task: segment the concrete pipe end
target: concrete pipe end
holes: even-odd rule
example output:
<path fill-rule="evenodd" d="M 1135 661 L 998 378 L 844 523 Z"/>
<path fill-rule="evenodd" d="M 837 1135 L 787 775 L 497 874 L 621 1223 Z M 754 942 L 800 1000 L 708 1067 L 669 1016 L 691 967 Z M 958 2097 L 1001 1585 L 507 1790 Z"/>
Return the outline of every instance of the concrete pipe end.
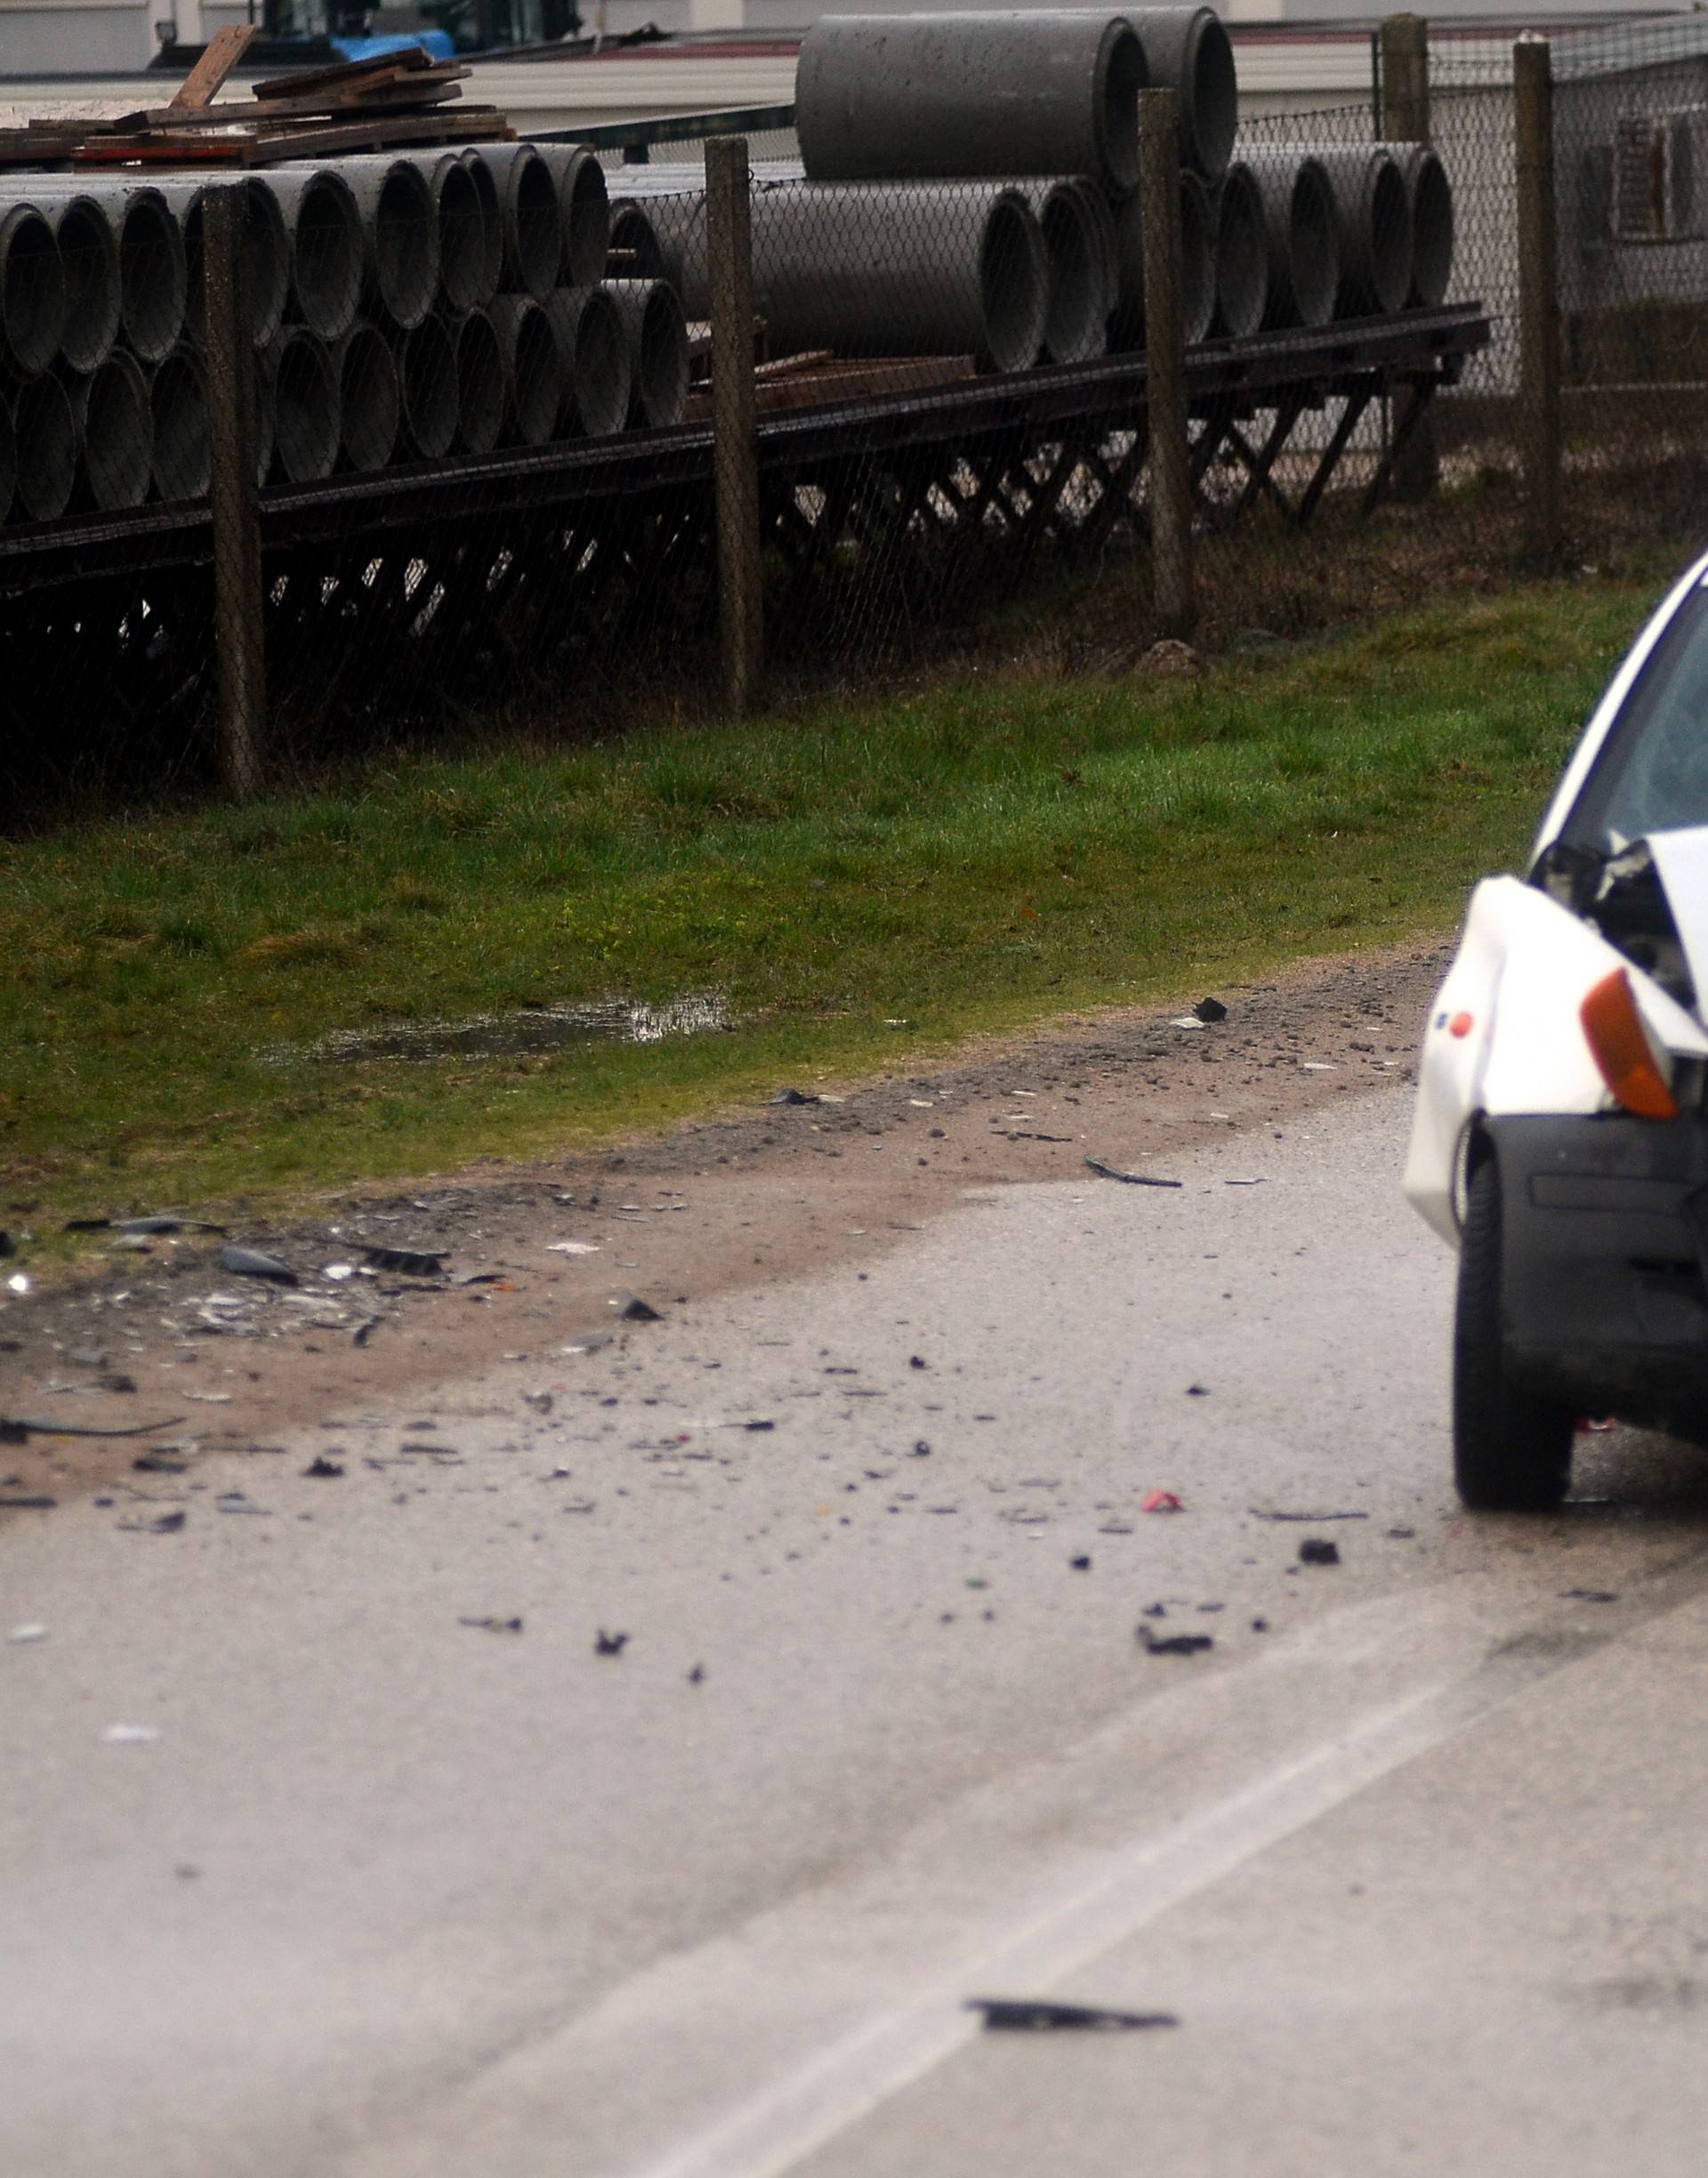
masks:
<path fill-rule="evenodd" d="M 1451 280 L 1454 246 L 1454 208 L 1451 184 L 1442 162 L 1433 151 L 1422 148 L 1408 167 L 1414 247 L 1411 298 L 1424 308 L 1438 308 L 1445 300 Z"/>
<path fill-rule="evenodd" d="M 614 260 L 621 261 L 614 278 L 655 279 L 667 277 L 664 250 L 653 222 L 634 203 L 619 200 L 612 206 L 607 270 Z"/>
<path fill-rule="evenodd" d="M 95 370 L 111 352 L 120 329 L 121 278 L 117 236 L 105 209 L 93 197 L 77 196 L 59 206 L 54 223 L 60 259 L 65 306 L 60 352 L 74 371 L 87 373 Z"/>
<path fill-rule="evenodd" d="M 493 451 L 500 440 L 505 418 L 505 386 L 503 357 L 497 335 L 489 316 L 479 311 L 468 313 L 455 327 L 455 367 L 457 399 L 457 439 L 464 451 L 481 456 Z"/>
<path fill-rule="evenodd" d="M 352 470 L 367 473 L 383 468 L 393 457 L 400 431 L 401 404 L 399 370 L 390 345 L 377 327 L 363 320 L 352 327 L 341 344 L 337 359 L 341 455 L 344 464 Z"/>
<path fill-rule="evenodd" d="M 1098 50 L 1093 76 L 1094 131 L 1104 177 L 1112 187 L 1124 191 L 1137 187 L 1139 177 L 1137 96 L 1149 83 L 1143 44 L 1127 20 L 1118 17 L 1108 23 Z"/>
<path fill-rule="evenodd" d="M 271 393 L 275 424 L 275 461 L 279 472 L 286 481 L 295 484 L 323 480 L 334 472 L 340 447 L 339 377 L 327 343 L 304 328 L 291 327 L 263 352 L 263 367 Z"/>
<path fill-rule="evenodd" d="M 1045 360 L 1059 363 L 1087 362 L 1105 353 L 1108 346 L 1108 311 L 1105 302 L 1106 274 L 1097 232 L 1076 190 L 1069 185 L 1054 187 L 1044 195 L 1037 214 L 1048 261 L 1049 294 L 1043 345 Z"/>
<path fill-rule="evenodd" d="M 458 382 L 455 341 L 443 320 L 432 316 L 402 335 L 398 351 L 401 418 L 405 441 L 413 453 L 423 459 L 441 459 L 449 453 L 456 439 L 458 418 Z"/>
<path fill-rule="evenodd" d="M 77 432 L 73 409 L 66 391 L 55 377 L 43 375 L 25 383 L 18 392 L 15 413 L 17 457 L 16 501 L 20 512 L 28 520 L 51 521 L 65 512 L 71 501 L 77 477 Z"/>
<path fill-rule="evenodd" d="M 492 264 L 487 246 L 487 225 L 478 185 L 471 169 L 456 159 L 447 160 L 436 177 L 440 292 L 447 306 L 458 314 L 490 302 L 496 285 L 488 285 L 489 268 L 495 278 L 498 268 Z"/>
<path fill-rule="evenodd" d="M 140 506 L 148 496 L 153 468 L 153 418 L 147 378 L 135 359 L 122 350 L 113 352 L 78 384 L 74 399 L 80 428 L 84 490 L 90 504 L 101 512 L 110 512 Z"/>
<path fill-rule="evenodd" d="M 204 373 L 197 355 L 185 343 L 156 367 L 150 383 L 150 403 L 153 423 L 152 477 L 156 496 L 167 503 L 193 502 L 206 498 L 212 474 Z"/>
<path fill-rule="evenodd" d="M 12 376 L 29 379 L 46 370 L 59 350 L 65 325 L 66 293 L 60 247 L 48 220 L 33 205 L 19 203 L 0 214 L 0 362 Z"/>
<path fill-rule="evenodd" d="M 1048 313 L 1051 279 L 1048 255 L 1038 222 L 1019 194 L 1004 194 L 991 203 L 985 222 L 979 254 L 979 278 L 984 339 L 980 360 L 1003 372 L 1028 368 L 1036 361 L 1043 346 Z"/>
<path fill-rule="evenodd" d="M 1207 338 L 1218 304 L 1215 260 L 1215 227 L 1208 190 L 1196 173 L 1183 172 L 1180 178 L 1181 234 L 1180 295 L 1183 343 L 1188 347 Z"/>
<path fill-rule="evenodd" d="M 1261 327 L 1269 309 L 1269 258 L 1261 193 L 1253 173 L 1242 165 L 1233 164 L 1224 176 L 1216 198 L 1214 257 L 1216 303 L 1215 322 L 1222 332 L 1233 337 L 1247 337 Z"/>
<path fill-rule="evenodd" d="M 127 198 L 119 240 L 121 275 L 121 316 L 125 337 L 133 352 L 145 362 L 157 363 L 168 356 L 184 332 L 188 291 L 188 267 L 183 235 L 175 214 L 163 196 L 152 189 L 134 190 Z"/>
<path fill-rule="evenodd" d="M 364 270 L 364 237 L 359 212 L 348 185 L 335 173 L 323 169 L 310 179 L 298 201 L 292 238 L 292 286 L 297 311 L 305 327 L 324 342 L 340 340 L 355 321 L 359 308 Z"/>
<path fill-rule="evenodd" d="M 1375 306 L 1385 314 L 1404 309 L 1412 288 L 1414 253 L 1412 211 L 1404 177 L 1393 159 L 1384 155 L 1372 160 L 1367 186 L 1367 211 L 1371 255 L 1370 283 Z"/>
<path fill-rule="evenodd" d="M 375 207 L 373 241 L 374 285 L 377 301 L 395 324 L 407 329 L 424 319 L 437 298 L 439 283 L 439 214 L 429 179 L 415 165 L 399 159 L 386 171 Z"/>
<path fill-rule="evenodd" d="M 1304 327 L 1318 329 L 1332 323 L 1341 279 L 1341 242 L 1333 192 L 1326 173 L 1317 160 L 1306 157 L 1298 166 L 1290 197 L 1287 230 L 1288 262 L 1294 318 Z"/>

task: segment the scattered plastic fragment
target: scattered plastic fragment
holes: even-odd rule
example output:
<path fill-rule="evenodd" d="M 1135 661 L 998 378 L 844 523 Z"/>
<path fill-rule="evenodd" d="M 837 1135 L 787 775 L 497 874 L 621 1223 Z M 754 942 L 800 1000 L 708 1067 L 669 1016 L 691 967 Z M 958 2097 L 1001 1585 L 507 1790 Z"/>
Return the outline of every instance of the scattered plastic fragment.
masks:
<path fill-rule="evenodd" d="M 335 1282 L 344 1282 L 356 1276 L 356 1267 L 350 1263 L 340 1262 L 323 1266 L 322 1276 Z"/>
<path fill-rule="evenodd" d="M 594 1653 L 600 1657 L 616 1657 L 622 1653 L 630 1637 L 626 1632 L 609 1633 L 601 1627 L 597 1634 Z"/>
<path fill-rule="evenodd" d="M 1206 996 L 1199 1001 L 1193 1010 L 1196 1016 L 1199 1020 L 1206 1024 L 1222 1021 L 1228 1017 L 1229 1009 L 1225 1004 L 1213 996 Z"/>
<path fill-rule="evenodd" d="M 12 1628 L 6 1636 L 8 1643 L 15 1645 L 23 1645 L 39 1642 L 47 1638 L 47 1626 L 38 1623 L 26 1623 Z"/>
<path fill-rule="evenodd" d="M 20 1296 L 28 1294 L 31 1289 L 32 1282 L 26 1273 L 17 1272 L 9 1276 L 5 1281 L 6 1287 L 9 1292 Z"/>
<path fill-rule="evenodd" d="M 159 1734 L 157 1729 L 142 1725 L 116 1723 L 107 1728 L 101 1735 L 103 1743 L 112 1745 L 143 1744 L 157 1740 Z"/>
<path fill-rule="evenodd" d="M 705 1682 L 705 1674 L 703 1664 L 697 1663 L 686 1675 L 688 1683 L 697 1686 Z"/>
<path fill-rule="evenodd" d="M 222 1268 L 235 1275 L 250 1277 L 282 1285 L 294 1287 L 299 1283 L 296 1272 L 278 1258 L 235 1245 L 229 1245 L 221 1250 L 220 1261 Z"/>
<path fill-rule="evenodd" d="M 1603 1604 L 1616 1602 L 1619 1599 L 1618 1593 L 1580 1587 L 1561 1593 L 1565 1600 L 1576 1600 Z"/>
<path fill-rule="evenodd" d="M 141 1454 L 132 1461 L 133 1471 L 144 1472 L 181 1473 L 186 1472 L 189 1463 L 174 1448 L 164 1448 Z"/>
<path fill-rule="evenodd" d="M 1175 1513 L 1184 1510 L 1183 1502 L 1176 1493 L 1161 1489 L 1152 1489 L 1140 1500 L 1140 1511 L 1148 1514 Z"/>
<path fill-rule="evenodd" d="M 1301 1542 L 1299 1552 L 1299 1562 L 1304 1565 L 1330 1566 L 1340 1564 L 1341 1559 L 1338 1545 L 1332 1540 L 1317 1537 L 1307 1537 Z"/>
<path fill-rule="evenodd" d="M 613 1297 L 610 1304 L 621 1320 L 631 1321 L 661 1321 L 661 1313 L 643 1299 L 634 1294 L 624 1294 Z"/>
<path fill-rule="evenodd" d="M 1209 1396 L 1209 1388 L 1195 1382 L 1187 1387 L 1186 1395 L 1191 1397 L 1203 1397 Z"/>
<path fill-rule="evenodd" d="M 1273 1522 L 1312 1524 L 1347 1521 L 1363 1521 L 1370 1517 L 1365 1511 L 1297 1511 L 1268 1507 L 1252 1506 L 1247 1509 L 1252 1517 Z"/>
<path fill-rule="evenodd" d="M 600 1252 L 598 1244 L 570 1240 L 546 1245 L 546 1252 L 562 1253 L 567 1255 L 584 1255 Z"/>
<path fill-rule="evenodd" d="M 1180 1189 L 1183 1183 L 1177 1180 L 1138 1174 L 1120 1169 L 1094 1156 L 1087 1155 L 1085 1161 L 1088 1167 L 1099 1174 L 1126 1184 L 1163 1189 Z"/>
<path fill-rule="evenodd" d="M 1194 1014 L 1177 1017 L 1172 1017 L 1168 1024 L 1180 1030 L 1189 1031 L 1200 1030 L 1206 1025 Z"/>
<path fill-rule="evenodd" d="M 981 2013 L 987 2031 L 1110 2031 L 1176 2028 L 1180 2023 L 1177 2015 L 1165 2013 L 1142 2013 L 1045 2000 L 969 1999 L 965 2008 Z"/>
<path fill-rule="evenodd" d="M 520 1616 L 506 1617 L 492 1615 L 459 1617 L 459 1624 L 466 1627 L 496 1633 L 520 1634 L 523 1630 L 524 1621 Z"/>
<path fill-rule="evenodd" d="M 173 1416 L 149 1423 L 116 1427 L 85 1425 L 29 1418 L 0 1417 L 0 1441 L 22 1442 L 30 1434 L 58 1435 L 93 1439 L 124 1439 L 149 1434 L 181 1424 L 186 1417 Z"/>
<path fill-rule="evenodd" d="M 1092 1561 L 1089 1554 L 1080 1553 L 1069 1559 L 1069 1569 L 1077 1571 L 1088 1571 L 1092 1569 Z"/>
<path fill-rule="evenodd" d="M 925 1359 L 919 1355 L 912 1355 L 909 1363 L 910 1367 L 915 1370 L 924 1370 L 929 1367 L 929 1364 Z"/>
<path fill-rule="evenodd" d="M 167 1534 L 180 1532 L 185 1527 L 187 1513 L 182 1510 L 176 1510 L 149 1519 L 120 1521 L 117 1526 L 125 1531 L 160 1534 Z"/>
<path fill-rule="evenodd" d="M 7 1493 L 0 1495 L 0 1510 L 26 1509 L 45 1510 L 54 1508 L 59 1501 L 53 1496 L 43 1494 Z"/>
<path fill-rule="evenodd" d="M 302 1471 L 304 1479 L 334 1479 L 342 1477 L 346 1472 L 344 1465 L 318 1454 L 307 1468 Z"/>
<path fill-rule="evenodd" d="M 363 1252 L 367 1262 L 375 1269 L 400 1275 L 427 1278 L 442 1274 L 446 1259 L 444 1253 L 379 1246 L 365 1246 Z"/>
<path fill-rule="evenodd" d="M 1211 1650 L 1214 1646 L 1213 1636 L 1198 1634 L 1187 1634 L 1159 1637 L 1154 1634 L 1148 1625 L 1141 1624 L 1136 1630 L 1136 1636 L 1141 1648 L 1150 1656 L 1190 1657 Z"/>

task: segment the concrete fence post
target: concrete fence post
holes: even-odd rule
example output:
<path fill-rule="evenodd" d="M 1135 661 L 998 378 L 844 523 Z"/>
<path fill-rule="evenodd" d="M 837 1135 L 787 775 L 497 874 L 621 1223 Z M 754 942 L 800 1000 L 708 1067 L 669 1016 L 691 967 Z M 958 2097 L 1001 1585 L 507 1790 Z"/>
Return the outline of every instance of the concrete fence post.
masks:
<path fill-rule="evenodd" d="M 209 499 L 213 548 L 218 738 L 222 778 L 227 792 L 238 800 L 254 795 L 262 784 L 267 732 L 263 622 L 263 591 L 257 491 L 256 387 L 254 348 L 242 326 L 239 258 L 246 212 L 245 186 L 236 183 L 208 190 L 203 209 L 205 381 L 210 464 Z"/>
<path fill-rule="evenodd" d="M 1430 141 L 1430 69 L 1427 21 L 1420 16 L 1406 12 L 1384 18 L 1380 27 L 1381 80 L 1381 137 L 1386 141 L 1426 144 Z M 1396 498 L 1411 504 L 1425 500 L 1434 493 L 1438 479 L 1438 454 L 1431 412 L 1410 424 L 1411 409 L 1421 396 L 1409 387 L 1395 396 L 1393 428 L 1410 432 L 1391 472 L 1390 488 Z"/>
<path fill-rule="evenodd" d="M 754 402 L 754 311 L 748 148 L 745 138 L 717 136 L 705 144 L 707 239 L 712 330 L 712 399 L 721 647 L 727 705 L 737 716 L 750 711 L 757 700 L 763 666 L 759 487 Z"/>
<path fill-rule="evenodd" d="M 1148 482 L 1155 614 L 1162 635 L 1182 640 L 1190 633 L 1196 618 L 1192 558 L 1193 488 L 1190 475 L 1184 369 L 1178 98 L 1170 88 L 1139 93 L 1140 211 L 1143 266 Z"/>
<path fill-rule="evenodd" d="M 1527 509 L 1527 546 L 1534 560 L 1550 563 L 1558 557 L 1561 538 L 1561 404 L 1551 46 L 1544 38 L 1522 38 L 1513 47 L 1520 362 L 1519 434 Z"/>

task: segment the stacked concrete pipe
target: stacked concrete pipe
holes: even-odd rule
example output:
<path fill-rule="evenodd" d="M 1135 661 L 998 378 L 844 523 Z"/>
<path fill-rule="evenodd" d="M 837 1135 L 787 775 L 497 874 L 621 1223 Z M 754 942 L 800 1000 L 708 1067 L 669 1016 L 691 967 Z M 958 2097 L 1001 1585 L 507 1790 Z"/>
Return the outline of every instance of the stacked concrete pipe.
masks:
<path fill-rule="evenodd" d="M 559 347 L 563 399 L 558 423 L 560 435 L 608 436 L 622 431 L 630 415 L 632 364 L 624 320 L 613 294 L 620 282 L 597 286 L 557 289 L 544 306 Z"/>
<path fill-rule="evenodd" d="M 384 468 L 394 457 L 401 424 L 401 398 L 399 369 L 391 347 L 383 334 L 368 320 L 359 320 L 332 350 L 338 391 L 340 464 L 357 472 L 369 472 Z"/>
<path fill-rule="evenodd" d="M 1269 310 L 1269 254 L 1262 194 L 1254 174 L 1241 163 L 1229 165 L 1214 191 L 1215 327 L 1232 338 L 1250 336 L 1265 323 Z"/>
<path fill-rule="evenodd" d="M 561 351 L 544 308 L 530 295 L 504 294 L 494 299 L 487 314 L 496 337 L 504 367 L 505 410 L 503 435 L 506 442 L 534 446 L 544 444 L 554 436 L 563 401 Z"/>
<path fill-rule="evenodd" d="M 1233 52 L 1225 28 L 1211 7 L 1147 8 L 1127 11 L 1127 18 L 1142 44 L 1148 85 L 1173 89 L 1178 96 L 1180 164 L 1210 182 L 1219 182 L 1230 161 L 1237 124 L 1237 85 Z"/>
<path fill-rule="evenodd" d="M 277 335 L 284 318 L 291 290 L 291 242 L 278 198 L 261 177 L 249 175 L 234 183 L 244 190 L 244 215 L 238 257 L 238 316 L 244 332 L 254 347 L 262 347 Z M 205 200 L 209 189 L 235 186 L 232 182 L 205 182 L 165 180 L 159 185 L 161 193 L 181 222 L 187 266 L 186 327 L 192 339 L 203 339 L 205 319 L 204 224 Z"/>
<path fill-rule="evenodd" d="M 449 454 L 456 440 L 459 410 L 456 344 L 450 324 L 435 315 L 401 335 L 396 344 L 403 445 L 412 456 L 429 460 L 441 459 Z"/>
<path fill-rule="evenodd" d="M 1185 344 L 1193 345 L 1206 338 L 1215 313 L 1216 294 L 1212 206 L 1203 182 L 1193 173 L 1182 173 L 1180 193 L 1180 303 Z M 1143 349 L 1145 339 L 1143 230 L 1140 198 L 1135 194 L 1123 199 L 1115 208 L 1118 294 L 1111 329 L 1112 345 L 1122 351 Z"/>
<path fill-rule="evenodd" d="M 52 520 L 64 513 L 71 502 L 77 480 L 77 436 L 75 415 L 66 390 L 55 377 L 44 374 L 27 382 L 18 389 L 13 414 L 17 468 L 15 488 L 17 508 L 27 520 Z"/>
<path fill-rule="evenodd" d="M 1297 156 L 1311 156 L 1321 167 L 1330 185 L 1336 213 L 1340 273 L 1334 312 L 1337 319 L 1398 311 L 1406 304 L 1412 289 L 1414 254 L 1411 206 L 1404 177 L 1388 146 L 1374 143 L 1352 146 L 1316 144 L 1297 147 Z"/>
<path fill-rule="evenodd" d="M 496 190 L 502 223 L 503 271 L 500 286 L 506 291 L 527 293 L 542 301 L 557 286 L 564 251 L 562 217 L 556 178 L 537 149 L 528 143 L 496 143 L 471 148 L 466 157 L 487 172 Z"/>
<path fill-rule="evenodd" d="M 1115 190 L 1132 190 L 1138 181 L 1137 93 L 1147 85 L 1145 53 L 1126 17 L 1091 10 L 819 17 L 802 38 L 796 80 L 796 128 L 807 175 L 814 181 L 847 182 L 921 177 L 1089 174 Z"/>
<path fill-rule="evenodd" d="M 149 383 L 141 365 L 126 350 L 112 350 L 91 372 L 71 378 L 68 386 L 79 452 L 78 496 L 85 504 L 103 512 L 139 506 L 148 496 L 152 474 L 154 430 Z"/>
<path fill-rule="evenodd" d="M 1454 244 L 1454 211 L 1451 185 L 1439 157 L 1426 145 L 1394 142 L 1386 147 L 1393 156 L 1406 184 L 1412 224 L 1414 248 L 1410 301 L 1424 308 L 1437 308 L 1444 302 L 1450 281 Z"/>
<path fill-rule="evenodd" d="M 361 302 L 366 255 L 361 218 L 354 196 L 341 176 L 327 168 L 294 165 L 271 168 L 256 177 L 277 200 L 291 245 L 290 311 L 293 317 L 324 341 L 340 340 L 356 320 Z"/>
<path fill-rule="evenodd" d="M 4 189 L 6 200 L 28 199 L 50 217 L 58 205 L 76 197 L 95 197 L 117 231 L 120 277 L 120 332 L 125 343 L 143 363 L 156 364 L 170 352 L 185 328 L 188 274 L 181 228 L 161 189 L 152 182 L 114 182 L 72 174 L 9 176 Z"/>
<path fill-rule="evenodd" d="M 558 276 L 560 285 L 575 287 L 595 284 L 602 276 L 610 246 L 611 214 L 605 174 L 595 154 L 586 147 L 539 146 L 538 149 L 557 186 L 562 246 Z"/>
<path fill-rule="evenodd" d="M 611 200 L 608 258 L 624 258 L 621 278 L 658 278 L 667 277 L 665 255 L 654 222 L 639 204 L 628 198 Z"/>
<path fill-rule="evenodd" d="M 487 304 L 496 292 L 502 271 L 502 233 L 494 191 L 489 220 L 479 176 L 491 187 L 490 177 L 453 151 L 415 154 L 412 160 L 426 176 L 437 214 L 440 292 L 446 307 L 455 313 Z"/>
<path fill-rule="evenodd" d="M 503 354 L 498 338 L 488 313 L 477 310 L 465 314 L 454 327 L 457 398 L 457 441 L 463 451 L 479 456 L 492 452 L 499 443 L 505 420 L 506 390 Z"/>
<path fill-rule="evenodd" d="M 627 350 L 631 391 L 626 420 L 649 428 L 665 428 L 682 422 L 689 390 L 690 358 L 683 309 L 675 289 L 666 281 L 611 281 L 605 288 L 617 310 Z"/>
<path fill-rule="evenodd" d="M 340 380 L 330 345 L 305 327 L 287 326 L 262 352 L 262 383 L 273 411 L 275 458 L 279 478 L 292 484 L 318 482 L 334 473 L 341 446 Z"/>
<path fill-rule="evenodd" d="M 59 247 L 65 305 L 59 353 L 73 372 L 88 373 L 98 369 L 111 353 L 119 334 L 121 316 L 121 274 L 117 234 L 105 206 L 94 197 L 83 193 L 53 200 L 46 212 Z"/>
<path fill-rule="evenodd" d="M 428 175 L 418 163 L 407 158 L 372 155 L 339 160 L 335 172 L 352 195 L 362 237 L 363 263 L 361 305 L 366 311 L 407 329 L 424 319 L 439 298 L 440 281 L 439 206 Z"/>
<path fill-rule="evenodd" d="M 1339 222 L 1329 177 L 1318 160 L 1277 149 L 1247 152 L 1239 163 L 1255 182 L 1261 199 L 1268 266 L 1266 325 L 1273 328 L 1299 325 L 1317 328 L 1332 322 L 1340 280 Z"/>
<path fill-rule="evenodd" d="M 1088 206 L 1086 193 L 1072 181 L 1024 190 L 1036 216 L 1048 259 L 1049 289 L 1041 359 L 1051 363 L 1077 363 L 1093 359 L 1108 351 L 1109 308 L 1109 272 L 1101 231 Z"/>
<path fill-rule="evenodd" d="M 66 311 L 65 285 L 60 249 L 50 221 L 33 203 L 15 202 L 0 208 L 0 375 L 17 380 L 29 380 L 47 369 L 58 353 L 64 329 Z"/>
<path fill-rule="evenodd" d="M 211 476 L 211 453 L 207 416 L 205 367 L 198 351 L 186 342 L 152 370 L 150 380 L 152 485 L 156 497 L 171 503 L 205 498 Z"/>
<path fill-rule="evenodd" d="M 473 146 L 458 154 L 474 186 L 480 214 L 483 256 L 482 278 L 487 290 L 480 302 L 469 307 L 480 307 L 501 289 L 504 274 L 504 214 L 494 171 Z"/>

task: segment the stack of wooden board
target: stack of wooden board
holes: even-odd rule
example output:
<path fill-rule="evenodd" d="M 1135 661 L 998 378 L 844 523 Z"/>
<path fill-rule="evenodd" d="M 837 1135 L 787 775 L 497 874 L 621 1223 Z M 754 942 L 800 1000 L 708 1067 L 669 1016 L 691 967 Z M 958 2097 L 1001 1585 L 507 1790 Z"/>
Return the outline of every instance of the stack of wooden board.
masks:
<path fill-rule="evenodd" d="M 213 102 L 256 34 L 254 27 L 242 24 L 218 31 L 170 104 L 109 119 L 57 119 L 0 133 L 0 165 L 262 165 L 409 145 L 512 139 L 513 132 L 497 108 L 456 104 L 468 69 L 414 46 L 367 60 L 281 76 L 256 84 L 252 101 Z"/>

